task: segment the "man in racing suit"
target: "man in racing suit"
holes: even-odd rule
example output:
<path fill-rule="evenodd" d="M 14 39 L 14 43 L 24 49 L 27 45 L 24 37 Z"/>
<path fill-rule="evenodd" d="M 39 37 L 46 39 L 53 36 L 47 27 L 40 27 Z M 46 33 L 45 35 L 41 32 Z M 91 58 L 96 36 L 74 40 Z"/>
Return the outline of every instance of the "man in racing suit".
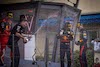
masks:
<path fill-rule="evenodd" d="M 70 33 L 72 33 L 69 27 L 68 26 L 69 23 L 67 23 L 65 24 L 63 29 L 61 29 L 60 33 L 61 34 L 57 37 L 60 38 L 60 57 L 61 67 L 64 67 L 64 59 L 66 53 L 67 56 L 67 67 L 71 67 L 71 56 L 70 45 L 70 41 L 73 40 L 72 34 Z"/>
<path fill-rule="evenodd" d="M 87 62 L 86 55 L 87 43 L 87 37 L 86 33 L 87 33 L 85 29 L 82 28 L 84 27 L 80 27 L 80 39 L 76 44 L 76 45 L 80 45 L 80 52 L 79 56 L 80 62 L 81 67 L 87 67 Z"/>
<path fill-rule="evenodd" d="M 4 58 L 6 46 L 7 45 L 10 33 L 11 25 L 12 22 L 9 17 L 7 17 L 3 18 L 3 19 L 0 23 L 0 66 L 4 66 Z"/>

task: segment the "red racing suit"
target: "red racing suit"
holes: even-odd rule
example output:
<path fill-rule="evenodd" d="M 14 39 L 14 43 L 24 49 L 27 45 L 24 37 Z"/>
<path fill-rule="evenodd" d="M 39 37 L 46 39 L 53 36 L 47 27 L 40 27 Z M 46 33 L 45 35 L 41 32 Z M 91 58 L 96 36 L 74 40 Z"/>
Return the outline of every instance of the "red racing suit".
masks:
<path fill-rule="evenodd" d="M 7 45 L 10 33 L 10 27 L 8 22 L 7 22 L 4 18 L 1 23 L 0 21 L 0 60 L 1 64 L 4 64 L 4 57 L 6 46 Z"/>

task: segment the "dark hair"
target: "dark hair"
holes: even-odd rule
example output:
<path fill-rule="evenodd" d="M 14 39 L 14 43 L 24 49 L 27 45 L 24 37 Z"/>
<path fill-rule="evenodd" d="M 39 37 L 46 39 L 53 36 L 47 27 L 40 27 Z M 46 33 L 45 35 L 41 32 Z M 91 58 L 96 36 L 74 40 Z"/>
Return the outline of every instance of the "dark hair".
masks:
<path fill-rule="evenodd" d="M 20 22 L 25 21 L 25 15 L 20 15 Z"/>

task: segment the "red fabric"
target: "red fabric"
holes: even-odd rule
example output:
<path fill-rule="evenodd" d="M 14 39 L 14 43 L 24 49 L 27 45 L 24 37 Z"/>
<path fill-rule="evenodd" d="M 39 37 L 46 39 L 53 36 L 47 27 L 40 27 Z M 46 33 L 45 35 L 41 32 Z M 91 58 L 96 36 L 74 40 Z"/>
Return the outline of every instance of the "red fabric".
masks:
<path fill-rule="evenodd" d="M 82 46 L 80 52 L 80 56 L 82 56 L 82 53 L 84 49 L 84 46 Z"/>
<path fill-rule="evenodd" d="M 62 43 L 69 43 L 71 41 L 65 40 L 61 40 Z"/>
<path fill-rule="evenodd" d="M 5 32 L 1 32 L 2 30 L 0 27 L 0 58 L 3 64 L 4 60 L 4 55 L 3 50 L 6 50 L 6 46 L 8 42 L 9 36 L 10 35 L 9 28 L 5 30 L 3 31 Z M 3 21 L 5 21 L 4 19 Z"/>
<path fill-rule="evenodd" d="M 8 38 L 10 37 L 1 37 L 1 43 L 0 47 L 1 45 L 1 50 L 5 49 L 8 42 Z"/>
<path fill-rule="evenodd" d="M 100 67 L 100 64 L 94 64 L 94 67 Z"/>
<path fill-rule="evenodd" d="M 0 58 L 3 64 L 4 62 L 4 55 L 3 50 L 6 50 L 6 46 L 8 42 L 9 37 L 8 36 L 4 36 L 0 35 Z"/>
<path fill-rule="evenodd" d="M 60 41 L 64 43 L 69 43 L 70 41 L 68 37 L 66 36 L 62 36 Z"/>
<path fill-rule="evenodd" d="M 83 63 L 82 62 L 82 55 L 84 48 L 84 46 L 82 46 L 80 52 L 80 62 L 82 66 L 80 67 L 84 67 Z"/>

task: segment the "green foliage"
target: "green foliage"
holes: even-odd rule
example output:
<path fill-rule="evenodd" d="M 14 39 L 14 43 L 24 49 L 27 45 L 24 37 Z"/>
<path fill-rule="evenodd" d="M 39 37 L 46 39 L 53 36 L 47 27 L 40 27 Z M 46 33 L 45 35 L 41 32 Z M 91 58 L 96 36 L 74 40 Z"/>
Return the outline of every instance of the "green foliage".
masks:
<path fill-rule="evenodd" d="M 93 60 L 94 60 L 94 56 L 92 50 L 87 50 L 86 55 L 87 53 L 87 59 L 88 67 L 92 67 L 94 63 Z"/>
<path fill-rule="evenodd" d="M 92 67 L 93 63 L 94 65 L 93 61 L 94 59 L 92 50 L 87 49 L 89 50 L 86 51 L 87 61 L 88 67 Z M 75 51 L 74 56 L 74 67 L 82 67 L 80 66 L 79 55 L 79 51 Z"/>
<path fill-rule="evenodd" d="M 75 51 L 74 56 L 74 67 L 80 67 L 79 55 L 79 51 L 77 51 L 79 50 Z"/>
<path fill-rule="evenodd" d="M 93 62 L 94 59 L 94 56 L 92 50 L 88 49 L 86 52 L 87 60 L 88 67 L 94 67 L 91 65 L 95 64 Z M 74 52 L 74 67 L 81 67 L 80 64 L 79 58 L 79 54 L 80 52 L 78 50 Z M 36 56 L 36 59 L 39 60 L 44 60 L 44 57 L 42 56 Z M 48 60 L 51 61 L 52 57 L 53 56 L 49 56 Z M 58 62 L 60 62 L 60 57 L 58 57 Z M 66 63 L 66 58 L 65 61 Z"/>

